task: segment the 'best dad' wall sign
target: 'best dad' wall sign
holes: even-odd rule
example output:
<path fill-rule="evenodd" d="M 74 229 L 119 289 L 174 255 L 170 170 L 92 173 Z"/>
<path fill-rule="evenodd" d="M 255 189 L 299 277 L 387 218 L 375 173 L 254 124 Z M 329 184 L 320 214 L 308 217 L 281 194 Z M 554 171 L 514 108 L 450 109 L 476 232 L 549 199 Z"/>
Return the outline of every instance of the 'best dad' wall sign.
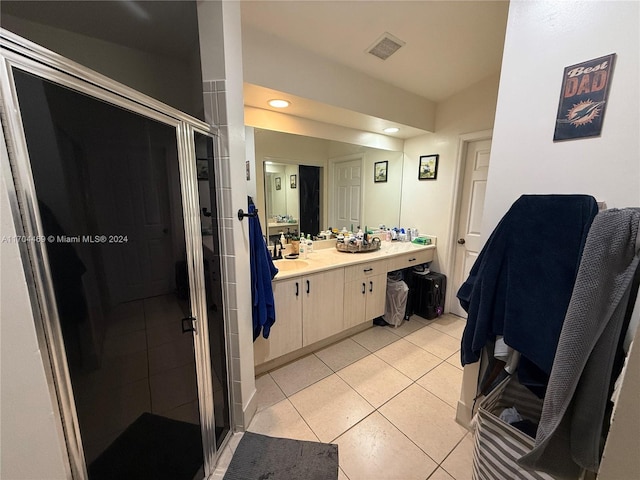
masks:
<path fill-rule="evenodd" d="M 573 65 L 565 68 L 554 134 L 554 141 L 596 136 L 600 135 L 608 96 L 611 75 L 616 54 L 606 56 Z"/>

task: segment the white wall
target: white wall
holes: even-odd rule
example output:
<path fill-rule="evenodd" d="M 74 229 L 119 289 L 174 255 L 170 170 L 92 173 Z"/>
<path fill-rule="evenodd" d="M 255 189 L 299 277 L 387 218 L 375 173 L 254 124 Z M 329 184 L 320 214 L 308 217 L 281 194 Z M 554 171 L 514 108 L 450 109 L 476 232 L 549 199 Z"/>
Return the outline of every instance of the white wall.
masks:
<path fill-rule="evenodd" d="M 239 347 L 231 352 L 231 361 L 234 397 L 234 420 L 237 428 L 246 428 L 256 409 L 252 319 L 250 282 L 248 221 L 239 221 L 235 213 L 241 208 L 247 210 L 247 192 L 245 154 L 245 131 L 243 102 L 243 77 L 240 2 L 216 2 L 221 4 L 224 45 L 224 66 L 226 86 L 225 104 L 227 117 L 227 124 L 223 131 L 228 151 L 222 152 L 222 156 L 228 156 L 228 188 L 223 189 L 223 213 L 226 231 L 224 248 L 227 254 L 228 270 L 233 272 L 233 285 L 228 287 L 227 306 L 234 311 L 228 323 L 235 328 L 231 332 L 230 343 Z"/>
<path fill-rule="evenodd" d="M 431 266 L 434 271 L 439 271 L 449 276 L 451 267 L 448 263 L 449 247 L 447 243 L 451 227 L 451 220 L 455 214 L 452 194 L 454 187 L 460 135 L 492 129 L 493 125 L 498 88 L 498 76 L 494 75 L 483 80 L 437 105 L 435 133 L 405 140 L 405 160 L 403 173 L 401 223 L 403 227 L 418 228 L 420 233 L 438 236 L 436 256 Z M 437 180 L 418 181 L 419 156 L 440 154 Z"/>
<path fill-rule="evenodd" d="M 43 362 L 44 353 L 40 351 L 18 244 L 4 240 L 0 245 L 0 382 L 1 387 L 0 400 L 0 479 L 22 480 L 46 478 L 54 480 L 67 478 L 61 438 L 58 433 L 61 426 L 57 417 L 57 409 L 52 402 Z M 0 185 L 0 237 L 9 239 L 16 234 L 9 203 L 4 167 L 9 165 L 4 139 L 0 143 L 0 164 L 3 168 Z"/>
<path fill-rule="evenodd" d="M 639 68 L 640 48 L 638 2 L 586 2 L 512 2 L 510 9 L 506 37 L 485 208 L 484 233 L 488 235 L 512 203 L 523 193 L 587 193 L 607 202 L 608 208 L 640 205 L 639 116 Z M 552 139 L 564 67 L 601 56 L 617 52 L 601 137 L 553 143 Z"/>
<path fill-rule="evenodd" d="M 556 2 L 516 1 L 510 5 L 495 123 L 489 177 L 486 197 L 483 235 L 488 235 L 515 199 L 525 193 L 587 193 L 607 202 L 608 207 L 640 206 L 640 104 L 639 100 L 640 72 L 640 2 Z M 552 139 L 564 67 L 611 53 L 617 54 L 601 137 L 553 143 Z M 623 384 L 620 403 L 626 407 L 616 414 L 608 441 L 625 449 L 606 448 L 599 479 L 637 478 L 640 468 L 640 458 L 637 453 L 640 436 L 637 400 L 640 394 L 637 378 Z M 629 373 L 637 375 L 640 358 L 636 354 L 629 366 Z M 625 415 L 633 417 L 633 421 L 625 420 Z"/>

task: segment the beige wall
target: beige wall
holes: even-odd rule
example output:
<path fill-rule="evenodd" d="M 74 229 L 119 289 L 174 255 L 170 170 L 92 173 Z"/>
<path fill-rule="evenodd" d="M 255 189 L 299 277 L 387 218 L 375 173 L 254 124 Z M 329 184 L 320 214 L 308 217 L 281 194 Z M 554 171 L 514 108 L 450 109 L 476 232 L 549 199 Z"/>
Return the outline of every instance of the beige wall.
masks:
<path fill-rule="evenodd" d="M 284 42 L 276 37 L 248 27 L 242 31 L 243 52 L 246 82 L 361 113 L 430 131 L 434 129 L 435 104 L 429 100 L 368 76 L 360 72 Z"/>
<path fill-rule="evenodd" d="M 498 78 L 497 74 L 477 83 L 437 105 L 436 122 L 436 129 L 434 133 L 406 140 L 404 149 L 405 157 L 402 191 L 401 225 L 418 228 L 420 232 L 438 237 L 438 249 L 431 269 L 450 275 L 451 267 L 448 262 L 449 252 L 448 243 L 452 227 L 451 222 L 454 216 L 454 198 L 453 193 L 456 188 L 460 135 L 492 129 L 493 125 L 498 88 Z M 431 154 L 440 154 L 437 179 L 433 181 L 418 181 L 419 156 Z"/>

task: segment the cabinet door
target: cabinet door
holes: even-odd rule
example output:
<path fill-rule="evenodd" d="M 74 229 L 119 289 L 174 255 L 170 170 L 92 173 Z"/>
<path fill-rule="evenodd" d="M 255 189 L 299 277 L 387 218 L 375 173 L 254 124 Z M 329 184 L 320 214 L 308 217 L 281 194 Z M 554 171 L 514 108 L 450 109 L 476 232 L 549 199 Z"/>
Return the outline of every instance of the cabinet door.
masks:
<path fill-rule="evenodd" d="M 303 277 L 302 291 L 303 299 L 303 347 L 343 331 L 344 268 L 339 268 Z"/>
<path fill-rule="evenodd" d="M 368 321 L 385 314 L 386 294 L 386 274 L 382 275 L 379 275 L 366 279 L 366 313 L 364 321 Z"/>
<path fill-rule="evenodd" d="M 302 348 L 302 276 L 291 279 L 273 282 L 273 289 L 275 301 L 276 323 L 272 326 L 268 340 L 260 336 L 254 343 L 254 364 L 258 365 L 296 350 Z"/>
<path fill-rule="evenodd" d="M 366 307 L 368 279 L 362 279 L 346 283 L 344 291 L 344 328 L 346 329 L 363 323 L 366 319 Z M 384 302 L 383 304 L 383 311 L 384 309 Z"/>

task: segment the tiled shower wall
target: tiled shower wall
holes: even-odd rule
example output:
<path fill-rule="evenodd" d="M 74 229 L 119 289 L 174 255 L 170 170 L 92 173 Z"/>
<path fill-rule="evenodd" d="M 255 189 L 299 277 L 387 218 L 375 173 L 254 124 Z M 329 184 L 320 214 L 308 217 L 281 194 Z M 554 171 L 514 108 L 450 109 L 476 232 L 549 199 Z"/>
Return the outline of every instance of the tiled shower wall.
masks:
<path fill-rule="evenodd" d="M 245 413 L 249 422 L 254 413 L 250 407 L 244 412 L 241 387 L 240 348 L 238 333 L 238 314 L 236 290 L 236 254 L 234 246 L 234 221 L 238 221 L 232 208 L 231 195 L 232 182 L 230 171 L 229 141 L 228 137 L 225 80 L 203 81 L 203 91 L 206 122 L 219 128 L 216 156 L 220 166 L 218 173 L 221 190 L 219 197 L 220 226 L 222 230 L 221 241 L 221 255 L 224 273 L 223 292 L 228 330 L 228 356 L 230 387 L 233 416 L 232 421 L 235 428 L 240 431 L 245 430 Z"/>

